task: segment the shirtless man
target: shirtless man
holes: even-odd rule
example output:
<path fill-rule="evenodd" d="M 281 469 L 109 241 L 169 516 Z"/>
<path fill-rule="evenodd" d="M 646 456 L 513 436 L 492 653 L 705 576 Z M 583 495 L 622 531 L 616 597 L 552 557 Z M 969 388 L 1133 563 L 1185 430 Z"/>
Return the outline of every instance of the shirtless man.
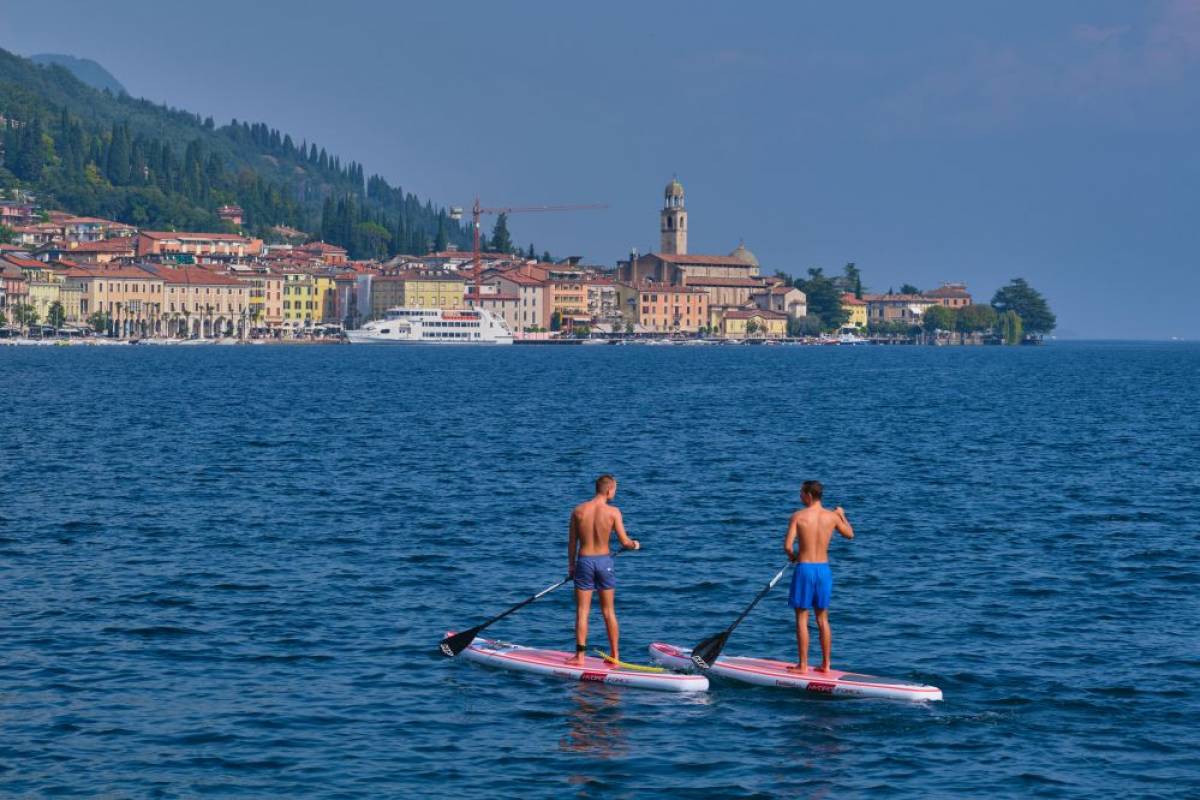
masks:
<path fill-rule="evenodd" d="M 626 535 L 620 510 L 608 504 L 616 495 L 617 483 L 613 476 L 605 474 L 596 479 L 594 498 L 575 507 L 570 517 L 568 543 L 568 574 L 574 577 L 576 605 L 576 654 L 566 662 L 576 666 L 583 666 L 587 647 L 588 621 L 593 591 L 599 591 L 601 610 L 604 618 L 613 659 L 619 659 L 619 632 L 614 603 L 615 578 L 609 545 L 611 533 L 615 530 L 622 545 L 628 549 L 639 549 L 640 543 Z"/>
<path fill-rule="evenodd" d="M 798 664 L 787 670 L 802 673 L 808 671 L 808 650 L 809 646 L 808 609 L 814 608 L 819 631 L 822 654 L 821 672 L 830 671 L 831 635 L 828 612 L 832 588 L 832 573 L 828 563 L 828 547 L 834 530 L 850 540 L 855 534 L 841 506 L 830 512 L 822 506 L 823 485 L 817 480 L 809 480 L 802 484 L 801 499 L 805 508 L 792 514 L 784 543 L 784 549 L 789 559 L 796 564 L 789 591 L 789 604 L 795 612 L 799 659 Z"/>

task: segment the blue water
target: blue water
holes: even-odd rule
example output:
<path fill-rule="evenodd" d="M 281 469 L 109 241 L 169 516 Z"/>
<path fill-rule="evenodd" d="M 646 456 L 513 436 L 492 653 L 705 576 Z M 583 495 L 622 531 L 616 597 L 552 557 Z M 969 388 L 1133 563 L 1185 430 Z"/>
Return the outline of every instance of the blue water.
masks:
<path fill-rule="evenodd" d="M 493 350 L 326 347 L 190 348 L 0 348 L 0 589 L 1 795 L 211 796 L 689 796 L 1194 797 L 1200 794 L 1200 600 L 1200 347 L 1162 344 L 1057 344 L 1039 348 L 513 348 Z M 645 550 L 618 560 L 623 656 L 642 659 L 652 639 L 688 644 L 723 627 L 781 565 L 780 540 L 801 479 L 822 478 L 829 502 L 846 506 L 859 535 L 834 545 L 834 666 L 936 684 L 946 693 L 940 705 L 814 699 L 725 684 L 694 698 L 538 679 L 442 658 L 434 651 L 444 629 L 470 625 L 562 577 L 567 514 L 601 470 L 619 476 L 618 504 Z M 508 640 L 566 648 L 572 643 L 570 594 L 553 593 L 492 629 Z M 777 588 L 736 633 L 726 652 L 790 657 L 794 643 L 784 590 Z"/>

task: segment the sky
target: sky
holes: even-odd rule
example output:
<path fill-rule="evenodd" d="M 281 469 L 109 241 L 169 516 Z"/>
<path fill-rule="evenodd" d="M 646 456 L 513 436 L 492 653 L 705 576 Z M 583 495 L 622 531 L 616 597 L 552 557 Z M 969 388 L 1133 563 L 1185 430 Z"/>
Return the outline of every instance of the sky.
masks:
<path fill-rule="evenodd" d="M 942 0 L 920 2 L 566 3 L 558 2 L 413 4 L 376 0 L 343 0 L 310 9 L 292 2 L 106 0 L 100 14 L 93 3 L 46 1 L 2 4 L 0 47 L 25 55 L 50 52 L 93 58 L 107 68 L 134 94 L 226 121 L 261 121 L 322 146 L 438 204 L 467 206 L 477 194 L 485 206 L 602 203 L 608 209 L 512 216 L 509 226 L 517 243 L 610 266 L 631 250 L 656 251 L 663 187 L 675 174 L 687 189 L 690 252 L 726 254 L 743 239 L 767 272 L 837 271 L 853 260 L 870 291 L 962 281 L 982 303 L 1011 278 L 1024 277 L 1052 303 L 1062 338 L 1199 338 L 1200 254 L 1200 0 L 1058 0 L 1054 3 Z"/>

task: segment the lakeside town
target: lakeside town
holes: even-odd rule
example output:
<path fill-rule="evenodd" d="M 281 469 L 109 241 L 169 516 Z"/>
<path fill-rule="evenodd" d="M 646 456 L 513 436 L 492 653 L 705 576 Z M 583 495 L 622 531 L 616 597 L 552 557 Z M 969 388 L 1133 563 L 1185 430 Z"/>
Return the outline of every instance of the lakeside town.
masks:
<path fill-rule="evenodd" d="M 10 343 L 148 343 L 335 342 L 394 308 L 455 310 L 480 308 L 505 322 L 515 343 L 645 342 L 887 344 L 921 343 L 939 345 L 1036 343 L 1047 326 L 1024 324 L 1013 300 L 1025 293 L 1044 306 L 1042 298 L 1019 278 L 986 305 L 977 303 L 965 284 L 952 282 L 923 291 L 909 285 L 882 293 L 864 292 L 861 273 L 851 263 L 836 277 L 811 268 L 807 280 L 765 268 L 743 242 L 726 254 L 691 253 L 688 248 L 688 216 L 683 185 L 674 178 L 665 186 L 659 220 L 659 250 L 642 255 L 636 251 L 612 266 L 588 264 L 576 256 L 553 261 L 527 254 L 447 248 L 420 255 L 399 255 L 383 260 L 352 260 L 343 247 L 316 240 L 295 229 L 276 225 L 267 241 L 243 232 L 244 211 L 234 204 L 217 208 L 222 231 L 163 231 L 46 208 L 26 193 L 0 201 L 0 341 Z M 492 238 L 508 235 L 501 215 Z"/>

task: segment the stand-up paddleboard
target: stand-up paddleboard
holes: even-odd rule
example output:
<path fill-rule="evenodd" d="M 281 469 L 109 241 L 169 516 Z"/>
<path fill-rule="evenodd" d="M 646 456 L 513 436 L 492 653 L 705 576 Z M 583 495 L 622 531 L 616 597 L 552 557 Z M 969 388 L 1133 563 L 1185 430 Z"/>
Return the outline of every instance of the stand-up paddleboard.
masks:
<path fill-rule="evenodd" d="M 720 656 L 709 670 L 714 675 L 756 685 L 804 690 L 825 695 L 895 699 L 911 701 L 942 701 L 942 691 L 936 687 L 875 676 L 832 670 L 828 672 L 810 671 L 803 673 L 789 672 L 786 668 L 793 665 L 782 661 L 746 657 Z M 680 670 L 694 669 L 690 649 L 663 643 L 654 643 L 649 646 L 650 657 L 658 664 Z"/>
<path fill-rule="evenodd" d="M 709 683 L 705 676 L 675 672 L 647 672 L 609 663 L 600 658 L 587 656 L 583 667 L 565 664 L 573 653 L 529 647 L 493 640 L 478 638 L 460 654 L 467 659 L 491 666 L 566 679 L 664 691 L 695 692 L 707 690 Z"/>

